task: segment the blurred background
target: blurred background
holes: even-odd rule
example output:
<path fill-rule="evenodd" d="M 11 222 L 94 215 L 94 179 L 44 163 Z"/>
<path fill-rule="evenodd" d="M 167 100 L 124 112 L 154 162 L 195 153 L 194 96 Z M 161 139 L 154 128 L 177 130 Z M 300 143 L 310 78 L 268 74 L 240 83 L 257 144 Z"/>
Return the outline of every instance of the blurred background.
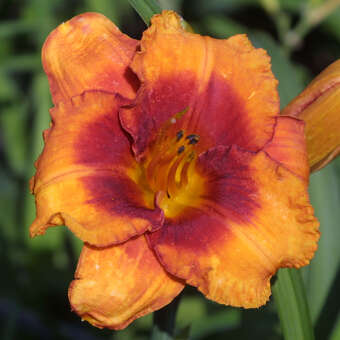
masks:
<path fill-rule="evenodd" d="M 34 171 L 33 163 L 43 148 L 42 130 L 49 126 L 48 109 L 52 106 L 46 77 L 43 72 L 40 59 L 41 47 L 49 32 L 62 22 L 85 11 L 96 11 L 104 14 L 117 24 L 122 31 L 135 38 L 140 38 L 145 26 L 126 0 L 0 0 L 0 271 L 0 339 L 82 339 L 86 340 L 105 339 L 147 339 L 152 321 L 150 315 L 136 321 L 124 331 L 115 332 L 97 329 L 84 322 L 71 312 L 67 297 L 68 284 L 72 280 L 81 244 L 66 228 L 51 228 L 45 236 L 30 240 L 27 231 L 35 215 L 34 200 L 28 189 L 28 182 Z M 161 0 L 162 7 L 177 10 L 192 26 L 196 32 L 224 39 L 238 33 L 247 33 L 255 46 L 265 48 L 272 57 L 273 71 L 278 79 L 282 108 L 298 94 L 314 76 L 340 56 L 340 9 L 338 0 L 185 0 Z M 339 160 L 316 174 L 312 175 L 310 189 L 311 199 L 321 223 L 322 236 L 317 254 L 309 267 L 302 269 L 306 292 L 317 339 L 340 340 L 340 274 L 339 270 L 340 250 L 340 165 Z M 282 339 L 275 305 L 272 301 L 258 310 L 243 310 L 217 305 L 207 300 L 193 289 L 187 288 L 181 302 L 177 318 L 178 339 L 253 339 Z"/>

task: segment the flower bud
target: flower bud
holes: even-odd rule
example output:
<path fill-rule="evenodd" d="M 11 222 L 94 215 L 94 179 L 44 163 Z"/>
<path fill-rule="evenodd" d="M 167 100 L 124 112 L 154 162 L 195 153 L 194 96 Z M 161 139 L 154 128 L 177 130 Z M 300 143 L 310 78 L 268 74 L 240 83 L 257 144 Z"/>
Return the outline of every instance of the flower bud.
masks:
<path fill-rule="evenodd" d="M 308 157 L 311 171 L 315 171 L 324 167 L 340 153 L 340 60 L 337 60 L 322 72 L 309 84 L 305 90 L 292 101 L 288 105 L 280 114 L 296 117 L 304 121 L 306 125 L 305 129 Z"/>

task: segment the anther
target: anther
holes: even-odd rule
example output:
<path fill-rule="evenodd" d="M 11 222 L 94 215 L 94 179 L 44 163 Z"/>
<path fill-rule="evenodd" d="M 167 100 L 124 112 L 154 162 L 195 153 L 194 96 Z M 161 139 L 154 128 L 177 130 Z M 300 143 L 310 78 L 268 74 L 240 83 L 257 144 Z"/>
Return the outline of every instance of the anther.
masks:
<path fill-rule="evenodd" d="M 189 142 L 188 141 L 189 146 L 190 144 L 194 144 L 198 143 L 198 142 L 200 138 L 200 136 L 195 134 L 191 134 L 191 135 L 186 136 L 186 138 Z"/>
<path fill-rule="evenodd" d="M 192 152 L 188 155 L 187 161 L 190 162 L 195 158 L 195 154 L 196 153 Z"/>
<path fill-rule="evenodd" d="M 179 147 L 177 151 L 178 154 L 182 154 L 180 153 L 184 152 L 185 148 L 183 144 L 182 146 Z"/>
<path fill-rule="evenodd" d="M 176 141 L 178 142 L 183 136 L 183 130 L 181 130 L 177 132 L 176 135 Z"/>

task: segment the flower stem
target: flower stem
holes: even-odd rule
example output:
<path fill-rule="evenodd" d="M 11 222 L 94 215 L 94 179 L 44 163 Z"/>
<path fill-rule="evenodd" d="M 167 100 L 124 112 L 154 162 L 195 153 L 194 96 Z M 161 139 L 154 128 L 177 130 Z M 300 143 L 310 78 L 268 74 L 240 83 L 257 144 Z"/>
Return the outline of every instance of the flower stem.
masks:
<path fill-rule="evenodd" d="M 180 300 L 182 294 L 180 294 L 168 305 L 158 311 L 154 312 L 153 317 L 153 326 L 150 340 L 170 340 L 174 339 L 175 323 L 176 319 L 176 315 Z"/>
<path fill-rule="evenodd" d="M 309 310 L 304 287 L 300 272 L 294 269 L 280 269 L 277 275 L 277 279 L 272 289 L 275 303 L 277 307 L 278 313 L 283 334 L 285 340 L 291 340 L 295 339 L 304 340 L 314 340 L 314 334 L 309 313 Z"/>

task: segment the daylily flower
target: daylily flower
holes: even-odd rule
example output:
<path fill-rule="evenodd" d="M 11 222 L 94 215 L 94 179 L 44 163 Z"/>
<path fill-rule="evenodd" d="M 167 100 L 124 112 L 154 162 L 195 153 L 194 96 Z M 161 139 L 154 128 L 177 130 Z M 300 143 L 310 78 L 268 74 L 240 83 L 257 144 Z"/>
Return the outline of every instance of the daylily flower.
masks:
<path fill-rule="evenodd" d="M 137 318 L 165 306 L 177 296 L 186 284 L 197 287 L 206 297 L 220 303 L 248 308 L 264 305 L 270 296 L 270 279 L 280 267 L 300 267 L 308 264 L 316 249 L 319 236 L 318 227 L 307 193 L 309 174 L 304 133 L 304 123 L 296 118 L 280 116 L 277 82 L 271 71 L 270 59 L 264 50 L 254 48 L 245 35 L 237 35 L 224 41 L 185 32 L 180 17 L 171 10 L 153 17 L 151 26 L 145 32 L 140 42 L 121 34 L 116 26 L 102 15 L 91 13 L 80 15 L 61 25 L 50 34 L 43 48 L 43 65 L 48 77 L 55 107 L 51 109 L 52 125 L 44 134 L 45 147 L 36 164 L 37 171 L 31 182 L 31 188 L 36 198 L 37 216 L 30 229 L 32 236 L 43 234 L 50 226 L 65 225 L 85 243 L 68 296 L 72 307 L 83 319 L 96 326 L 121 329 Z"/>

